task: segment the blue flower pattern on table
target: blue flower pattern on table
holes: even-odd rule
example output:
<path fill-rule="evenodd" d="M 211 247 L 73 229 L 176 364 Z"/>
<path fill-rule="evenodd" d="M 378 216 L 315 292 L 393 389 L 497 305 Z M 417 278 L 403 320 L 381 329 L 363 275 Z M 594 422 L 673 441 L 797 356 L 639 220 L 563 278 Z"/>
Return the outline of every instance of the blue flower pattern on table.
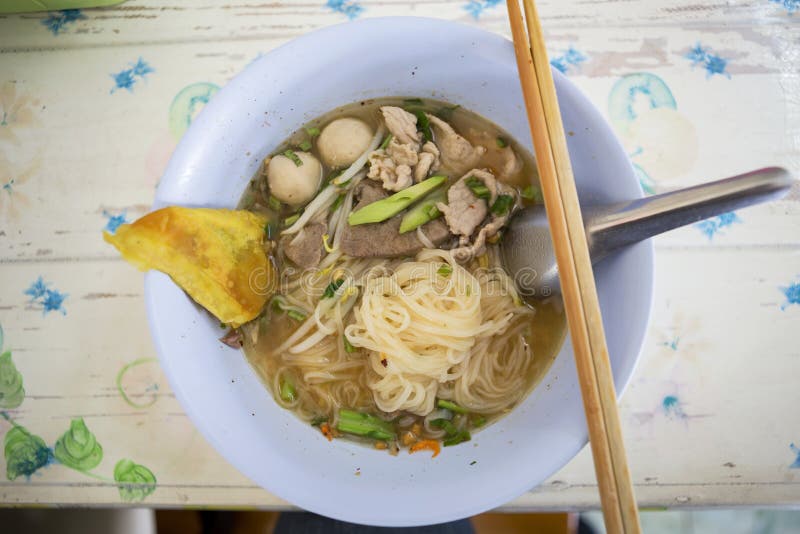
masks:
<path fill-rule="evenodd" d="M 663 413 L 670 419 L 686 419 L 687 417 L 683 409 L 681 401 L 675 395 L 669 395 L 664 397 L 662 404 Z"/>
<path fill-rule="evenodd" d="M 659 344 L 661 346 L 667 347 L 673 351 L 677 351 L 678 349 L 679 344 L 680 340 L 679 336 L 670 340 L 664 341 Z"/>
<path fill-rule="evenodd" d="M 586 55 L 570 46 L 568 50 L 562 54 L 554 57 L 550 60 L 551 65 L 562 73 L 568 73 L 571 67 L 577 67 L 588 59 Z"/>
<path fill-rule="evenodd" d="M 134 79 L 132 69 L 126 69 L 119 72 L 111 75 L 115 83 L 115 87 L 111 89 L 111 93 L 113 93 L 118 89 L 126 89 L 132 92 L 132 88 L 136 80 Z"/>
<path fill-rule="evenodd" d="M 791 451 L 795 454 L 796 454 L 796 457 L 794 461 L 789 467 L 795 469 L 800 469 L 800 448 L 795 445 L 794 443 L 790 443 L 789 447 Z"/>
<path fill-rule="evenodd" d="M 174 98 L 169 109 L 169 128 L 176 140 L 181 138 L 193 120 L 202 109 L 220 89 L 216 84 L 205 82 L 197 82 L 184 87 Z"/>
<path fill-rule="evenodd" d="M 351 0 L 327 0 L 326 6 L 333 11 L 347 16 L 348 19 L 352 20 L 358 17 L 364 10 L 363 6 L 361 6 L 359 2 Z"/>
<path fill-rule="evenodd" d="M 631 126 L 642 112 L 647 109 L 655 109 L 664 108 L 677 110 L 677 103 L 669 87 L 659 76 L 652 73 L 641 72 L 623 75 L 613 86 L 608 96 L 608 110 L 609 116 L 616 129 L 621 132 L 627 132 Z M 656 183 L 640 165 L 634 159 L 633 164 L 636 175 L 644 192 L 653 195 L 656 191 Z M 640 145 L 630 149 L 629 158 L 633 158 L 643 153 L 644 149 Z"/>
<path fill-rule="evenodd" d="M 638 117 L 637 108 L 642 105 L 650 109 L 666 108 L 677 109 L 677 103 L 671 91 L 663 79 L 652 73 L 635 73 L 624 75 L 614 84 L 608 98 L 609 116 L 617 127 L 625 127 Z"/>
<path fill-rule="evenodd" d="M 129 68 L 124 69 L 115 74 L 110 74 L 114 82 L 114 86 L 109 93 L 113 93 L 120 89 L 125 89 L 130 92 L 133 92 L 133 87 L 138 81 L 146 79 L 147 74 L 154 72 L 154 69 L 145 61 L 140 57 L 136 63 L 129 64 Z"/>
<path fill-rule="evenodd" d="M 772 3 L 777 4 L 781 6 L 788 11 L 789 14 L 793 14 L 796 11 L 800 10 L 800 0 L 768 0 Z"/>
<path fill-rule="evenodd" d="M 144 78 L 148 74 L 155 71 L 152 67 L 140 57 L 136 63 L 132 65 L 132 71 L 134 76 Z"/>
<path fill-rule="evenodd" d="M 59 35 L 67 26 L 74 24 L 77 20 L 86 19 L 87 17 L 83 15 L 80 9 L 69 9 L 56 12 L 52 12 L 44 19 L 39 22 L 43 25 L 55 35 Z"/>
<path fill-rule="evenodd" d="M 738 223 L 742 223 L 742 221 L 735 212 L 730 212 L 696 223 L 694 226 L 700 230 L 709 240 L 713 240 L 714 237 L 724 229 Z"/>
<path fill-rule="evenodd" d="M 64 300 L 69 296 L 65 293 L 62 293 L 57 290 L 48 287 L 49 283 L 46 283 L 40 275 L 37 280 L 32 283 L 24 292 L 24 294 L 30 296 L 29 304 L 30 303 L 42 308 L 44 316 L 51 311 L 60 311 L 62 315 L 66 315 L 66 310 L 63 306 Z"/>
<path fill-rule="evenodd" d="M 710 47 L 705 47 L 699 43 L 692 47 L 684 57 L 691 61 L 692 68 L 702 64 L 706 72 L 707 78 L 711 77 L 715 74 L 719 74 L 730 78 L 730 74 L 726 70 L 727 60 L 718 55 L 712 53 Z"/>
<path fill-rule="evenodd" d="M 779 287 L 780 291 L 786 296 L 786 300 L 781 306 L 781 310 L 784 310 L 791 305 L 800 305 L 800 283 L 796 282 L 786 287 Z"/>
<path fill-rule="evenodd" d="M 501 0 L 472 0 L 464 5 L 463 9 L 469 13 L 477 21 L 483 13 L 488 9 L 493 7 L 499 4 Z"/>
<path fill-rule="evenodd" d="M 634 163 L 633 165 L 635 173 L 644 193 L 649 195 L 655 193 L 655 181 L 644 171 L 640 165 Z M 632 157 L 642 152 L 641 146 L 637 148 L 639 149 L 633 153 L 629 154 L 629 158 L 634 158 Z"/>
<path fill-rule="evenodd" d="M 118 227 L 128 222 L 126 218 L 126 212 L 124 209 L 122 213 L 117 215 L 113 215 L 104 209 L 103 216 L 107 218 L 108 220 L 107 224 L 105 225 L 104 230 L 110 233 L 115 233 Z"/>

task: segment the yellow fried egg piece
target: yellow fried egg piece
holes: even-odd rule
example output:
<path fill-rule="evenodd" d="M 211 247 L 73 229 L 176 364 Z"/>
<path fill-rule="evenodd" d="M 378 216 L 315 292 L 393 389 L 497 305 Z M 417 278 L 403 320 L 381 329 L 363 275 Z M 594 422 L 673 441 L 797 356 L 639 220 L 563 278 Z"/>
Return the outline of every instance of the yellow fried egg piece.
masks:
<path fill-rule="evenodd" d="M 236 327 L 256 318 L 276 286 L 276 274 L 264 248 L 266 217 L 249 211 L 201 208 L 167 207 L 150 213 L 132 223 L 121 225 L 114 234 L 104 233 L 104 239 L 119 250 L 124 259 L 143 271 L 154 269 L 166 273 L 193 299 L 225 324 Z"/>

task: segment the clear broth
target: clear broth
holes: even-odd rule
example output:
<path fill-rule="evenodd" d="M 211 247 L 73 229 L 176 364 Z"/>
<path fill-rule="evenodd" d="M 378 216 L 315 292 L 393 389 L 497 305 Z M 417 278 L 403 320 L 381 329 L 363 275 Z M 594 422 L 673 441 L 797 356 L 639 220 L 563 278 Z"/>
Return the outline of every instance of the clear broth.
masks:
<path fill-rule="evenodd" d="M 281 397 L 276 379 L 276 369 L 287 366 L 292 380 L 301 380 L 301 369 L 294 369 L 282 354 L 276 353 L 275 348 L 298 328 L 300 323 L 282 312 L 277 312 L 268 305 L 261 316 L 244 328 L 244 351 L 250 363 L 270 390 L 278 403 L 291 409 L 304 420 L 312 423 L 315 418 L 326 417 L 330 421 L 334 420 L 336 408 L 344 408 L 365 411 L 385 418 L 392 417 L 403 425 L 397 428 L 400 434 L 414 430 L 418 439 L 429 438 L 424 428 L 420 429 L 421 416 L 402 417 L 407 414 L 383 414 L 377 407 L 365 382 L 365 370 L 358 367 L 357 362 L 359 358 L 367 365 L 367 359 L 363 351 L 357 350 L 351 355 L 354 363 L 350 384 L 326 383 L 314 385 L 322 391 L 330 387 L 344 388 L 348 406 L 326 406 L 317 399 L 312 398 L 302 399 L 299 405 L 289 406 Z M 441 101 L 425 99 L 421 106 L 425 111 L 435 114 L 452 125 L 455 130 L 475 145 L 483 145 L 487 150 L 477 167 L 489 168 L 497 176 L 503 161 L 503 144 L 510 146 L 522 162 L 521 170 L 502 181 L 520 190 L 530 185 L 538 186 L 538 179 L 534 160 L 530 152 L 521 146 L 506 132 L 486 119 L 466 109 Z M 518 402 L 522 401 L 541 380 L 553 362 L 565 339 L 566 325 L 562 302 L 558 296 L 535 303 L 535 310 L 526 339 L 533 354 L 533 361 L 528 370 L 527 387 Z M 305 141 L 313 141 L 307 132 L 313 128 L 321 129 L 333 119 L 346 116 L 359 118 L 369 124 L 373 129 L 379 127 L 379 106 L 392 105 L 403 107 L 414 101 L 414 107 L 420 107 L 416 98 L 391 97 L 357 102 L 336 109 L 309 122 L 289 136 L 273 153 L 279 153 L 288 148 L 296 148 Z M 276 240 L 281 221 L 291 214 L 286 206 L 276 210 L 268 202 L 267 193 L 262 186 L 262 176 L 260 171 L 252 180 L 241 200 L 240 207 L 265 214 L 275 223 L 271 238 Z M 481 429 L 510 411 L 514 407 L 495 413 L 481 414 Z M 273 258 L 280 272 L 284 268 L 277 253 Z M 322 162 L 314 144 L 310 151 Z M 324 176 L 328 176 L 336 169 L 324 168 Z M 538 198 L 530 198 L 522 202 L 530 204 L 537 202 Z M 473 432 L 479 429 L 469 424 Z M 452 181 L 461 176 L 451 176 Z"/>

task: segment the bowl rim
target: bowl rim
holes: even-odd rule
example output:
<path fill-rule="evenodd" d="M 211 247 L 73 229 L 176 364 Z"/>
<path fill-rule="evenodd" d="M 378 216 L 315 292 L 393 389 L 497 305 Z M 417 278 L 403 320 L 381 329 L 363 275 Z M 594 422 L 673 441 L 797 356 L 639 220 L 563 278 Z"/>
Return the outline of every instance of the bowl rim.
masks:
<path fill-rule="evenodd" d="M 438 514 L 385 520 L 372 514 L 352 514 L 350 510 L 343 513 L 319 505 L 319 499 L 298 491 L 285 485 L 281 487 L 270 485 L 268 491 L 294 504 L 323 515 L 357 523 L 388 526 L 410 526 L 439 523 L 479 513 L 501 505 L 529 490 L 532 483 L 510 486 L 468 506 L 446 508 Z M 168 278 L 161 273 L 149 272 L 145 278 L 145 296 L 150 330 L 162 366 L 178 401 L 194 425 L 208 442 L 231 464 L 240 472 L 248 476 L 249 469 L 230 453 L 229 448 L 204 422 L 204 416 L 196 410 L 194 404 L 181 386 L 163 338 L 157 311 L 157 288 Z M 505 37 L 473 26 L 447 20 L 422 17 L 378 17 L 343 23 L 323 28 L 303 35 L 277 47 L 254 62 L 228 82 L 214 98 L 217 103 L 227 98 L 230 86 L 245 79 L 255 64 L 266 63 L 273 52 L 297 50 L 323 37 L 334 37 L 344 32 L 350 33 L 374 26 L 405 24 L 413 24 L 423 21 L 427 24 L 435 23 L 459 31 L 473 34 L 475 38 L 500 43 L 510 43 Z M 624 380 L 617 389 L 618 400 L 629 384 L 639 362 L 652 313 L 654 290 L 654 249 L 652 241 L 637 245 L 646 248 L 646 271 L 643 275 L 646 283 L 646 313 L 641 330 L 635 333 L 636 354 L 630 369 L 623 372 Z M 603 116 L 580 91 L 559 72 L 553 68 L 554 79 L 560 90 L 569 94 L 570 98 L 587 105 L 601 135 L 610 140 L 615 150 L 625 153 L 622 145 Z M 190 143 L 184 142 L 192 130 L 192 126 L 178 146 L 164 174 L 163 183 L 171 176 L 186 180 L 187 166 L 191 167 L 192 158 L 184 153 L 191 152 Z M 588 437 L 584 427 L 583 434 L 571 446 L 559 451 L 559 469 L 563 468 L 587 443 Z M 199 115 L 207 120 L 215 108 L 213 102 Z M 153 208 L 163 207 L 164 202 L 159 199 L 160 186 Z M 640 198 L 644 194 L 637 183 Z M 267 486 L 256 482 L 261 487 Z"/>

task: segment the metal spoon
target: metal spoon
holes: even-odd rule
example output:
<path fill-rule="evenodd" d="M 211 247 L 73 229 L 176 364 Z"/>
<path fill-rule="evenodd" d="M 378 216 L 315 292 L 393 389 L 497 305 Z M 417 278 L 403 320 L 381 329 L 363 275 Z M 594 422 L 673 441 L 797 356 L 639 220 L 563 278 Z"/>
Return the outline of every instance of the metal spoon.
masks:
<path fill-rule="evenodd" d="M 673 229 L 740 208 L 782 197 L 787 193 L 794 181 L 784 168 L 768 167 L 733 177 L 663 194 L 610 205 L 583 208 L 583 219 L 592 263 L 595 264 L 616 250 Z M 501 243 L 501 251 L 506 270 L 515 281 L 519 292 L 525 296 L 543 298 L 559 291 L 557 267 L 544 207 L 539 205 L 523 209 L 513 217 Z"/>

